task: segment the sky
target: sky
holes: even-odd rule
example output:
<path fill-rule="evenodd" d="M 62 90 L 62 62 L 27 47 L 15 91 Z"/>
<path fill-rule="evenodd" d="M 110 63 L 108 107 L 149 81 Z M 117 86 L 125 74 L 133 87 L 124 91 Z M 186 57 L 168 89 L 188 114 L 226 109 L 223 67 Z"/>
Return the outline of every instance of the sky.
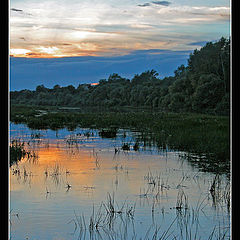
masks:
<path fill-rule="evenodd" d="M 135 74 L 153 69 L 157 71 L 161 77 L 172 75 L 178 66 L 186 63 L 190 52 L 203 46 L 207 41 L 215 41 L 221 38 L 230 36 L 230 14 L 231 10 L 230 1 L 226 0 L 172 0 L 168 1 L 116 0 L 10 0 L 9 15 L 9 21 L 10 31 L 9 35 L 10 55 L 10 90 L 33 89 L 38 85 L 43 84 L 48 87 L 52 87 L 57 84 L 61 86 L 71 85 L 76 86 L 82 83 L 95 83 L 115 72 L 124 77 L 131 78 Z"/>
<path fill-rule="evenodd" d="M 228 38 L 230 34 L 230 1 L 226 0 L 182 0 L 160 1 L 126 0 L 43 0 L 10 0 L 10 55 L 17 57 L 39 58 L 85 56 L 116 56 L 125 55 L 137 50 L 161 49 L 170 50 L 189 50 L 198 47 L 195 43 L 216 40 L 223 36 Z"/>
<path fill-rule="evenodd" d="M 57 84 L 61 86 L 72 85 L 77 88 L 79 84 L 92 83 L 97 83 L 101 79 L 108 79 L 110 74 L 117 73 L 122 77 L 130 79 L 136 74 L 139 74 L 145 71 L 153 69 L 158 72 L 160 78 L 172 75 L 175 69 L 182 64 L 186 64 L 190 51 L 155 50 L 141 50 L 135 51 L 130 54 L 122 56 L 87 56 L 75 57 L 53 58 L 17 58 L 15 57 L 10 59 L 10 90 L 20 90 L 24 89 L 35 90 L 36 86 L 43 84 L 45 87 L 52 88 Z M 152 54 L 153 51 L 156 54 Z"/>

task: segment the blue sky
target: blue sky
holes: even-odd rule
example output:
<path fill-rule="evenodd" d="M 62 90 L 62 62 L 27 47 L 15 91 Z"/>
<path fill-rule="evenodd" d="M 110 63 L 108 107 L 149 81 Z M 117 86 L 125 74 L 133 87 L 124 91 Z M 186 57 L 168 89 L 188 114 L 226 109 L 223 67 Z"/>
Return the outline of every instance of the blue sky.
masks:
<path fill-rule="evenodd" d="M 81 73 L 77 69 L 83 69 L 83 66 L 93 68 L 93 60 L 88 61 L 88 65 L 81 65 L 82 60 L 89 56 L 95 57 L 99 68 L 105 69 L 106 74 L 116 70 L 121 75 L 131 76 L 133 68 L 137 71 L 142 67 L 142 72 L 151 68 L 157 68 L 156 59 L 166 68 L 157 69 L 163 75 L 169 74 L 176 69 L 176 62 L 185 63 L 188 55 L 184 55 L 184 61 L 181 55 L 182 51 L 189 52 L 204 45 L 205 41 L 213 41 L 230 36 L 230 1 L 224 0 L 182 0 L 160 1 L 126 0 L 118 1 L 112 0 L 10 0 L 9 16 L 10 32 L 10 55 L 21 59 L 11 62 L 10 69 L 10 83 L 11 89 L 24 82 L 23 87 L 32 85 L 31 81 L 36 84 L 43 82 L 37 81 L 42 75 L 48 84 L 59 75 L 56 71 L 53 77 L 56 65 L 51 70 L 50 76 L 38 70 L 34 64 L 35 74 L 31 75 L 34 62 L 33 58 L 42 59 L 58 58 L 57 64 L 69 62 L 70 57 L 77 57 L 78 66 L 74 69 L 76 75 Z M 123 62 L 117 67 L 116 59 L 128 55 L 134 57 L 134 63 L 139 66 L 134 68 Z M 85 75 L 85 82 L 102 78 L 104 74 L 93 70 L 89 76 Z M 170 62 L 163 54 L 158 53 L 163 50 L 169 51 L 168 56 L 173 55 Z M 103 59 L 112 59 L 115 68 L 109 67 Z M 146 54 L 138 60 L 136 53 Z"/>
<path fill-rule="evenodd" d="M 189 51 L 152 50 L 139 50 L 127 55 L 121 56 L 105 57 L 86 56 L 76 57 L 54 58 L 10 58 L 10 90 L 19 90 L 26 89 L 35 90 L 36 86 L 42 84 L 46 87 L 51 88 L 58 83 L 61 86 L 72 85 L 76 87 L 80 84 L 87 83 L 95 83 L 102 79 L 107 79 L 111 73 L 117 73 L 123 77 L 131 79 L 136 74 L 138 74 L 148 70 L 154 69 L 159 73 L 159 77 L 169 76 L 172 75 L 175 69 L 182 64 L 186 64 L 189 55 Z"/>

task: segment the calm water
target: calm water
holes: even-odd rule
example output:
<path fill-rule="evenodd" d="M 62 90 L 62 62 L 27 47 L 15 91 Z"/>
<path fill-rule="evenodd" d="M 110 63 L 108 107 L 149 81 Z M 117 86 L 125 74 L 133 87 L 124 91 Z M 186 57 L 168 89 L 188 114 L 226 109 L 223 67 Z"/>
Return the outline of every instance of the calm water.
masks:
<path fill-rule="evenodd" d="M 63 129 L 56 132 L 51 130 L 33 131 L 22 125 L 10 124 L 10 139 L 20 139 L 25 142 L 25 149 L 35 153 L 35 157 L 23 160 L 10 168 L 10 239 L 42 239 L 46 240 L 69 239 L 161 239 L 201 239 L 217 239 L 225 234 L 225 239 L 229 239 L 230 231 L 230 219 L 227 198 L 229 191 L 229 185 L 226 176 L 219 176 L 215 182 L 216 190 L 211 195 L 210 190 L 215 178 L 214 174 L 200 172 L 186 161 L 179 158 L 179 153 L 173 151 L 161 152 L 154 148 L 145 148 L 140 145 L 139 151 L 124 151 L 120 149 L 124 142 L 129 142 L 134 145 L 133 136 L 137 134 L 126 130 L 119 130 L 116 139 L 108 139 L 99 137 L 97 130 L 76 128 L 73 132 Z M 114 208 L 114 212 L 109 213 L 110 202 Z M 115 153 L 115 149 L 121 150 Z M 92 219 L 92 229 L 90 219 Z"/>

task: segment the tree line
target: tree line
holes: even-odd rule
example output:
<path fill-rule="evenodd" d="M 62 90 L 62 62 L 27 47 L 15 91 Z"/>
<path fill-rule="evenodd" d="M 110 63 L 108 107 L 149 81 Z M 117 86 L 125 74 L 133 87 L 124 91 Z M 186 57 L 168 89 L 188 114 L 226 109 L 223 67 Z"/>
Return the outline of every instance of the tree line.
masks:
<path fill-rule="evenodd" d="M 56 85 L 51 89 L 47 88 L 43 85 L 38 85 L 34 91 L 29 90 L 13 91 L 10 92 L 10 98 L 11 104 L 20 104 L 44 106 L 60 106 L 79 107 L 86 106 L 115 107 L 131 106 L 132 107 L 146 107 L 155 109 L 160 111 L 181 112 L 192 112 L 223 115 L 228 115 L 230 110 L 230 39 L 222 38 L 215 42 L 209 42 L 199 50 L 194 50 L 189 56 L 187 66 L 181 65 L 174 71 L 174 75 L 160 79 L 156 70 L 149 70 L 139 74 L 135 74 L 132 79 L 123 78 L 117 73 L 112 74 L 106 79 L 99 80 L 98 85 L 84 84 L 80 84 L 76 88 L 71 85 L 64 87 Z"/>

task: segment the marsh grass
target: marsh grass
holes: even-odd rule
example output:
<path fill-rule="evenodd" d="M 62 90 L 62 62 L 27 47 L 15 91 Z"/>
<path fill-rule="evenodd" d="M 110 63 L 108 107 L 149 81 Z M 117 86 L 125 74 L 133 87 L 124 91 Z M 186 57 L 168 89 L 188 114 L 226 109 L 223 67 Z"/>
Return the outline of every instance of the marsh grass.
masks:
<path fill-rule="evenodd" d="M 95 169 L 99 170 L 100 168 L 100 158 L 98 154 L 98 152 L 96 152 L 93 148 L 92 154 L 95 160 L 95 164 L 96 168 Z"/>
<path fill-rule="evenodd" d="M 25 142 L 20 140 L 21 139 L 14 139 L 12 140 L 11 140 L 9 148 L 10 158 L 10 166 L 14 165 L 12 164 L 16 164 L 20 161 L 25 158 L 28 160 L 34 162 L 32 163 L 36 162 L 37 158 L 38 158 L 37 154 L 33 151 L 27 151 L 25 148 Z"/>
<path fill-rule="evenodd" d="M 10 146 L 10 166 L 14 163 L 16 163 L 22 159 L 26 156 L 27 152 L 24 148 L 24 142 L 19 141 L 21 140 L 14 139 L 16 140 L 12 140 Z"/>
<path fill-rule="evenodd" d="M 122 205 L 119 206 L 114 197 L 114 192 L 112 195 L 108 193 L 106 201 L 101 203 L 97 209 L 93 204 L 91 216 L 86 221 L 84 215 L 78 216 L 74 210 L 75 218 L 70 221 L 69 223 L 73 222 L 75 224 L 75 228 L 74 233 L 79 228 L 79 239 L 86 239 L 87 235 L 88 239 L 127 239 L 128 235 L 128 229 L 129 225 L 134 219 L 135 210 L 136 202 L 134 205 L 126 204 L 126 200 Z"/>
<path fill-rule="evenodd" d="M 156 204 L 159 203 L 160 203 L 160 199 L 163 194 L 167 192 L 170 188 L 169 184 L 168 183 L 168 176 L 165 180 L 163 176 L 161 176 L 161 173 L 152 173 L 150 169 L 149 170 L 145 176 L 143 178 L 146 182 L 148 186 L 146 191 L 145 192 L 145 188 L 142 188 L 140 190 L 140 197 L 144 197 L 151 196 L 154 200 Z M 142 189 L 143 189 L 143 191 L 142 193 Z"/>
<path fill-rule="evenodd" d="M 38 132 L 39 133 L 31 133 L 31 139 L 40 139 L 43 135 Z"/>
<path fill-rule="evenodd" d="M 134 225 L 136 208 L 136 204 L 127 204 L 127 201 L 119 205 L 114 195 L 108 194 L 106 201 L 101 203 L 99 207 L 93 206 L 89 219 L 85 219 L 84 215 L 78 217 L 75 212 L 75 217 L 72 221 L 75 227 L 74 233 L 78 228 L 82 239 L 90 239 L 85 235 L 88 230 L 91 239 L 168 239 L 199 239 L 199 217 L 206 204 L 205 199 L 199 199 L 196 208 L 190 208 L 188 201 L 188 197 L 182 189 L 184 180 L 188 177 L 185 173 L 177 184 L 178 193 L 175 206 L 176 212 L 176 220 L 173 221 L 166 230 L 161 228 L 153 222 L 144 236 L 138 236 L 133 227 L 129 230 L 131 224 Z M 157 207 L 161 206 L 162 216 L 166 213 L 163 205 L 157 206 L 158 200 L 163 191 L 169 190 L 168 179 L 163 177 L 160 173 L 153 173 L 150 169 L 144 177 L 147 187 L 140 190 L 140 197 L 146 198 L 152 197 L 152 202 L 149 211 L 156 215 Z M 220 174 L 216 174 L 210 183 L 209 189 L 209 197 L 211 197 L 214 206 L 220 206 L 223 204 L 227 204 L 229 210 L 230 205 L 230 183 L 224 185 Z M 158 145 L 167 150 L 167 146 L 171 146 L 171 140 L 173 135 L 163 131 L 157 133 L 162 136 L 158 139 L 155 138 L 155 133 L 151 132 L 149 135 L 147 132 L 150 128 L 137 137 L 135 142 L 139 147 L 142 143 L 146 146 L 152 142 L 157 145 L 162 138 L 167 137 L 168 142 Z M 225 229 L 221 226 L 215 226 L 208 239 L 228 239 L 228 235 L 229 229 Z M 63 172 L 59 164 L 55 164 L 52 169 L 46 168 L 44 174 L 51 177 L 57 181 Z M 93 134 L 89 131 L 76 135 L 71 135 L 69 141 L 69 145 L 79 144 L 79 137 L 82 136 L 89 138 Z M 202 154 L 198 155 L 194 153 L 189 154 L 189 161 L 200 162 L 202 165 L 208 159 L 206 154 Z M 96 168 L 100 167 L 100 159 L 98 154 L 94 149 L 91 153 L 96 165 Z M 176 221 L 180 230 L 180 234 L 175 234 L 172 230 Z M 123 170 L 123 167 L 117 164 L 114 168 L 115 171 Z M 23 169 L 22 176 L 28 176 L 28 173 Z M 120 148 L 115 147 L 115 154 L 119 153 Z M 70 184 L 67 182 L 67 190 L 70 190 Z M 126 142 L 130 149 L 131 143 Z M 15 169 L 17 175 L 20 169 Z M 87 189 L 93 189 L 93 187 L 84 187 Z M 50 193 L 46 187 L 46 194 Z M 24 145 L 19 144 L 24 150 Z M 67 173 L 67 169 L 64 173 Z"/>
<path fill-rule="evenodd" d="M 57 163 L 56 162 L 52 169 L 52 172 L 49 174 L 52 176 L 56 176 L 61 175 L 61 171 L 62 173 L 60 165 Z"/>
<path fill-rule="evenodd" d="M 218 174 L 216 174 L 211 183 L 210 189 L 209 190 L 212 200 L 212 205 L 215 207 L 226 205 L 228 210 L 229 212 L 230 210 L 230 202 L 231 198 L 230 193 L 230 183 L 228 180 L 226 183 L 223 181 L 222 180 L 222 176 Z"/>
<path fill-rule="evenodd" d="M 44 110 L 48 113 L 35 118 L 38 108 L 22 106 L 18 108 L 14 106 L 11 109 L 11 114 L 10 118 L 12 122 L 19 123 L 26 123 L 30 129 L 50 129 L 57 130 L 65 127 L 69 127 L 73 129 L 77 127 L 83 127 L 95 129 L 99 129 L 99 135 L 108 138 L 116 137 L 116 134 L 119 128 L 138 131 L 142 134 L 136 137 L 135 145 L 133 149 L 138 150 L 141 142 L 144 147 L 149 146 L 156 146 L 162 151 L 170 149 L 187 153 L 181 156 L 205 171 L 222 172 L 229 172 L 230 164 L 229 121 L 229 117 L 214 116 L 210 115 L 186 113 L 141 112 L 125 112 L 121 111 L 115 112 L 108 111 L 104 112 L 79 112 L 75 111 L 66 113 L 58 110 L 53 113 L 51 108 L 48 112 L 46 107 Z M 128 150 L 127 142 L 122 148 Z"/>
<path fill-rule="evenodd" d="M 152 222 L 154 225 L 157 212 L 161 212 L 164 219 L 166 209 L 165 209 L 160 199 L 160 198 L 163 193 L 162 191 L 173 190 L 177 189 L 178 191 L 176 199 L 176 203 L 174 207 L 169 209 L 176 209 L 176 218 L 177 222 L 176 229 L 179 234 L 172 235 L 170 239 L 193 240 L 200 239 L 201 231 L 201 222 L 203 217 L 209 218 L 205 213 L 205 208 L 210 206 L 221 207 L 221 210 L 227 209 L 229 213 L 230 199 L 230 183 L 228 178 L 223 175 L 216 174 L 210 182 L 209 193 L 201 194 L 196 204 L 194 207 L 190 206 L 188 196 L 184 191 L 184 181 L 187 181 L 192 184 L 192 181 L 198 184 L 196 181 L 196 174 L 189 174 L 182 171 L 182 176 L 176 186 L 168 186 L 168 178 L 164 179 L 161 173 L 153 172 L 149 169 L 148 173 L 143 177 L 148 186 L 146 191 L 143 187 L 140 190 L 140 198 L 152 199 L 152 205 L 148 203 L 152 216 Z M 223 223 L 220 225 L 220 221 L 218 226 L 216 225 L 210 235 L 204 239 L 229 239 L 230 228 Z M 159 240 L 159 230 L 156 229 L 153 237 L 157 235 Z"/>
<path fill-rule="evenodd" d="M 100 130 L 99 132 L 99 136 L 101 136 L 103 138 L 116 138 L 117 134 L 117 130 L 118 132 L 117 128 L 110 127 L 112 128 L 105 128 Z"/>
<path fill-rule="evenodd" d="M 133 146 L 133 150 L 136 151 L 138 151 L 140 147 L 139 144 L 140 146 L 138 139 Z"/>
<path fill-rule="evenodd" d="M 121 147 L 123 151 L 129 151 L 130 149 L 130 143 L 123 143 L 122 147 Z"/>
<path fill-rule="evenodd" d="M 108 194 L 107 203 L 101 203 L 97 210 L 93 205 L 92 209 L 92 213 L 87 221 L 83 214 L 79 217 L 74 210 L 75 219 L 72 219 L 69 223 L 73 222 L 75 226 L 74 232 L 79 231 L 78 239 L 100 239 L 123 240 L 133 239 L 136 240 L 165 240 L 169 239 L 174 240 L 194 240 L 201 239 L 199 233 L 200 226 L 198 221 L 192 221 L 193 215 L 192 217 L 191 211 L 187 211 L 184 215 L 182 212 L 177 212 L 176 217 L 172 219 L 168 226 L 164 229 L 159 225 L 155 223 L 150 224 L 142 236 L 135 230 L 135 219 L 132 214 L 128 215 L 129 211 L 132 213 L 133 208 L 135 212 L 135 206 L 130 207 L 126 206 L 126 215 L 122 210 L 120 214 L 116 211 L 114 197 Z M 204 239 L 210 240 L 220 240 L 229 239 L 229 227 L 224 227 L 220 224 L 215 225 L 209 236 Z"/>
<path fill-rule="evenodd" d="M 52 167 L 45 167 L 44 173 L 45 177 L 46 180 L 49 176 L 50 178 L 56 186 L 61 185 L 59 184 L 63 182 L 63 173 L 65 173 L 65 175 L 67 178 L 66 173 L 67 170 L 64 171 L 64 170 L 59 163 L 56 162 Z M 65 187 L 69 190 L 70 188 L 71 187 L 68 183 L 67 186 L 69 185 L 70 187 Z"/>

